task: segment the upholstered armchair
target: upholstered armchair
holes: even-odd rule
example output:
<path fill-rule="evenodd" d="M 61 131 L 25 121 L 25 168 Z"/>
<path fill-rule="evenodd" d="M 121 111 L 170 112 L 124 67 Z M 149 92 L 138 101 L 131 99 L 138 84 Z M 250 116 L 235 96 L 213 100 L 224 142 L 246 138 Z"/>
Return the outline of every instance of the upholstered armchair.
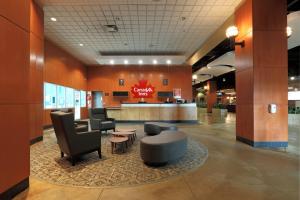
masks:
<path fill-rule="evenodd" d="M 115 131 L 115 119 L 107 117 L 107 112 L 106 108 L 91 108 L 93 109 L 89 109 L 89 114 L 91 129 L 94 130 L 98 130 L 102 131 L 113 130 Z"/>
<path fill-rule="evenodd" d="M 84 120 L 75 120 L 75 124 L 74 122 L 76 132 L 87 132 L 88 130 L 88 121 Z M 59 112 L 70 113 L 74 113 L 74 109 L 70 108 L 64 108 L 60 109 L 53 109 L 52 108 L 51 113 L 54 112 Z"/>
<path fill-rule="evenodd" d="M 74 114 L 72 113 L 57 112 L 53 112 L 50 114 L 58 144 L 61 152 L 61 157 L 64 157 L 64 153 L 65 154 L 71 157 L 71 161 L 73 166 L 75 165 L 76 158 L 81 155 L 89 153 L 94 151 L 98 151 L 99 158 L 101 158 L 101 134 L 99 131 L 81 132 L 76 132 L 74 121 Z"/>

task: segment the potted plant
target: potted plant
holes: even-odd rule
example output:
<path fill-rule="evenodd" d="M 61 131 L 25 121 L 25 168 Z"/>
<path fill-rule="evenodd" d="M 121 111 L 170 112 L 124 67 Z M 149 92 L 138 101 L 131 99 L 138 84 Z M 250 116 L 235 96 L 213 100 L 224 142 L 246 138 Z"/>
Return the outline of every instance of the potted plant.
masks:
<path fill-rule="evenodd" d="M 227 114 L 227 112 L 226 105 L 220 103 L 216 103 L 216 105 L 215 103 L 212 109 L 212 114 L 216 116 L 226 116 Z"/>
<path fill-rule="evenodd" d="M 299 127 L 300 123 L 300 107 L 295 107 L 289 106 L 288 109 L 288 124 L 291 125 L 298 125 Z"/>
<path fill-rule="evenodd" d="M 198 113 L 207 113 L 207 104 L 203 102 L 199 103 L 197 107 L 198 107 Z"/>

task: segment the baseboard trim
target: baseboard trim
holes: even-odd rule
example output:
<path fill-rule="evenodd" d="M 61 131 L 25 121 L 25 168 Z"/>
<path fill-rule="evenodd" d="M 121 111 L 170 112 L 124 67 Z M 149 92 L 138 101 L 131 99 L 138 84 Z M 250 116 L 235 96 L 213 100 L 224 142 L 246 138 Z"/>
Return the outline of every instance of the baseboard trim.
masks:
<path fill-rule="evenodd" d="M 39 136 L 35 138 L 30 140 L 30 145 L 32 145 L 38 142 L 43 141 L 43 135 L 41 136 Z"/>
<path fill-rule="evenodd" d="M 273 142 L 275 141 L 266 141 L 260 142 L 262 141 L 256 142 L 258 141 L 252 141 L 246 138 L 240 137 L 241 136 L 236 136 L 236 140 L 247 144 L 253 147 L 260 148 L 284 148 L 288 147 L 288 142 L 279 141 Z"/>
<path fill-rule="evenodd" d="M 29 187 L 29 177 L 27 177 L 27 178 L 10 188 L 4 192 L 2 193 L 0 193 L 0 199 L 3 200 L 10 200 L 18 194 L 25 190 Z"/>

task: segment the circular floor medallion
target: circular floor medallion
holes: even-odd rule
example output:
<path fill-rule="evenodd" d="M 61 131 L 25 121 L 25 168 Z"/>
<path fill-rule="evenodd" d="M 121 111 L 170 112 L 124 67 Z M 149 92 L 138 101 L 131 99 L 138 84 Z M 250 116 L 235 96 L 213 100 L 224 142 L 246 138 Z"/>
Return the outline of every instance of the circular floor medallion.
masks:
<path fill-rule="evenodd" d="M 31 146 L 31 176 L 52 183 L 56 184 L 74 186 L 97 187 L 131 186 L 162 181 L 169 178 L 177 176 L 199 167 L 204 163 L 208 155 L 208 152 L 206 147 L 190 138 L 188 140 L 188 150 L 184 157 L 165 166 L 155 168 L 145 165 L 142 161 L 139 154 L 139 141 L 144 135 L 141 128 L 141 130 L 137 130 L 137 140 L 129 148 L 125 153 L 121 153 L 111 154 L 111 145 L 108 140 L 109 136 L 102 136 L 102 160 L 99 159 L 97 152 L 91 153 L 84 156 L 73 167 L 66 157 L 61 160 L 59 148 L 56 142 L 55 134 L 51 131 L 45 132 L 43 141 Z"/>

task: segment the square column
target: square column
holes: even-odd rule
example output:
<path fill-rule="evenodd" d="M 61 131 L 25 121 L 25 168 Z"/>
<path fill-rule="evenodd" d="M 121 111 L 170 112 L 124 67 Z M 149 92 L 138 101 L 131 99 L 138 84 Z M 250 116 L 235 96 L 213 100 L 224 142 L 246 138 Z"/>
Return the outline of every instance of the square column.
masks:
<path fill-rule="evenodd" d="M 245 47 L 236 46 L 235 50 L 236 58 L 236 82 L 237 102 L 236 119 L 237 117 L 236 130 L 236 139 L 256 147 L 286 147 L 288 144 L 288 112 L 287 108 L 288 100 L 288 76 L 287 53 L 287 41 L 286 28 L 287 24 L 286 7 L 286 2 L 281 0 L 247 0 L 235 11 L 235 23 L 239 30 L 239 34 L 235 42 L 245 41 Z M 268 109 L 270 104 L 275 104 L 277 108 L 276 113 L 270 113 Z"/>

